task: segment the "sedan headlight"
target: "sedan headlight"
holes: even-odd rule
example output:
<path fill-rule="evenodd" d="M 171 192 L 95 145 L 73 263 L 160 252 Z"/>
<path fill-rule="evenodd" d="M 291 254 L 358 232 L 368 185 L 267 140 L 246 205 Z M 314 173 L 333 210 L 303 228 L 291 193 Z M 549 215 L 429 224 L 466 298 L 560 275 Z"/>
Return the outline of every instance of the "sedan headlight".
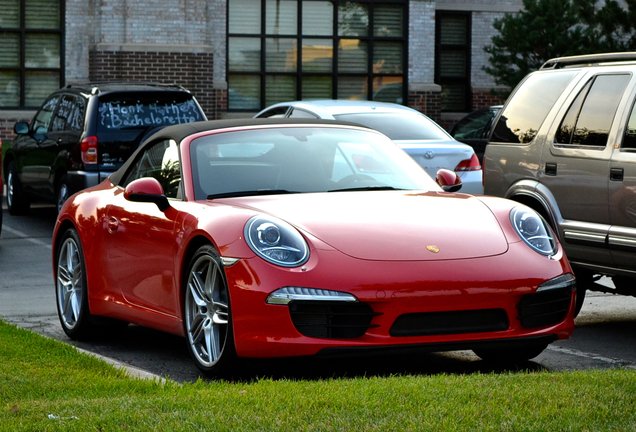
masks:
<path fill-rule="evenodd" d="M 511 222 L 521 239 L 534 250 L 539 253 L 548 256 L 554 255 L 557 250 L 557 244 L 547 224 L 541 216 L 532 209 L 525 207 L 515 207 L 510 214 Z"/>
<path fill-rule="evenodd" d="M 288 267 L 295 267 L 303 264 L 309 259 L 309 249 L 307 243 L 298 231 L 293 227 L 285 222 L 274 218 L 262 216 L 255 216 L 249 220 L 245 227 L 245 237 L 248 245 L 259 256 L 269 262 L 279 266 Z"/>

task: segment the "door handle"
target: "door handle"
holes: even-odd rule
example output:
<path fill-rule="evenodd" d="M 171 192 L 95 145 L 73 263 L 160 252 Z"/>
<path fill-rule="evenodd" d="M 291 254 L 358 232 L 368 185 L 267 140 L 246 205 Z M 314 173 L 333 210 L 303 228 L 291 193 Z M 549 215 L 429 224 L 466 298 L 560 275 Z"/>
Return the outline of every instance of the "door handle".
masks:
<path fill-rule="evenodd" d="M 623 181 L 624 177 L 624 172 L 623 168 L 611 168 L 610 173 L 610 181 Z"/>
<path fill-rule="evenodd" d="M 546 163 L 545 168 L 545 175 L 550 176 L 556 176 L 557 174 L 557 164 L 555 163 Z"/>

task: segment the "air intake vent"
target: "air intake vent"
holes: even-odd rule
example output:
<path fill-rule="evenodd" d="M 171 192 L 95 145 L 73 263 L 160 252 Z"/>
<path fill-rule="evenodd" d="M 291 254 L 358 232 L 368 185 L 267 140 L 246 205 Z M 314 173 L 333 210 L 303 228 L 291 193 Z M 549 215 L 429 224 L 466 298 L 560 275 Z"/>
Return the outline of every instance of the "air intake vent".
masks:
<path fill-rule="evenodd" d="M 544 327 L 556 324 L 564 320 L 566 317 L 570 307 L 572 290 L 568 286 L 567 288 L 557 289 L 525 295 L 517 306 L 519 313 L 519 318 L 523 327 L 530 328 Z"/>
<path fill-rule="evenodd" d="M 390 335 L 395 337 L 402 336 L 423 336 L 456 334 L 479 333 L 501 331 L 506 331 L 509 327 L 509 319 L 504 309 L 488 309 L 486 310 L 476 310 L 420 313 L 404 314 L 397 318 L 390 330 Z"/>
<path fill-rule="evenodd" d="M 370 327 L 378 327 L 370 324 L 373 317 L 380 314 L 375 312 L 368 304 L 355 302 L 319 301 L 292 301 L 288 304 L 292 321 L 297 330 L 303 335 L 308 337 L 334 339 L 345 339 L 361 337 Z"/>

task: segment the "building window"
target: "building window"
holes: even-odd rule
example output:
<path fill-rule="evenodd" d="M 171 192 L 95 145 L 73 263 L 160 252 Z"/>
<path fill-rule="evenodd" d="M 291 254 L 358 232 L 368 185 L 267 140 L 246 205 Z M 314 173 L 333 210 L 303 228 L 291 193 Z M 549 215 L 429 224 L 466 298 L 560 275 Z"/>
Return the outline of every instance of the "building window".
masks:
<path fill-rule="evenodd" d="M 402 0 L 379 2 L 374 1 L 272 0 L 228 0 L 228 110 L 258 110 L 277 102 L 304 99 L 327 98 L 374 100 L 402 103 L 404 99 L 406 74 L 407 2 Z"/>
<path fill-rule="evenodd" d="M 435 82 L 442 87 L 442 111 L 449 112 L 456 112 L 471 111 L 471 96 L 470 77 L 471 17 L 470 13 L 465 13 L 438 11 L 436 15 L 436 47 Z"/>
<path fill-rule="evenodd" d="M 62 40 L 64 20 L 62 0 L 0 0 L 0 72 L 0 109 L 9 108 L 32 108 L 39 107 L 49 94 L 61 87 L 63 80 L 62 68 L 63 48 Z"/>

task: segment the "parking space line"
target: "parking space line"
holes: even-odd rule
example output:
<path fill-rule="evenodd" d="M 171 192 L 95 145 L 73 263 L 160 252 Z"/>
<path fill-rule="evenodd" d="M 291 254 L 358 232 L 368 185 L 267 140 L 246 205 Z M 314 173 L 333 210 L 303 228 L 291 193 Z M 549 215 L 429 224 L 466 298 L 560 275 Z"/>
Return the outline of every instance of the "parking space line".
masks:
<path fill-rule="evenodd" d="M 596 354 L 590 353 L 585 352 L 574 349 L 567 348 L 559 346 L 551 345 L 547 347 L 547 350 L 576 356 L 599 361 L 629 369 L 636 369 L 636 363 L 625 360 L 614 358 L 612 358 Z"/>
<path fill-rule="evenodd" d="M 41 240 L 34 238 L 29 237 L 28 235 L 22 232 L 5 225 L 4 226 L 3 224 L 2 229 L 7 231 L 14 235 L 27 240 L 33 243 L 38 245 L 47 247 L 48 249 L 52 249 L 52 245 L 49 244 Z"/>

